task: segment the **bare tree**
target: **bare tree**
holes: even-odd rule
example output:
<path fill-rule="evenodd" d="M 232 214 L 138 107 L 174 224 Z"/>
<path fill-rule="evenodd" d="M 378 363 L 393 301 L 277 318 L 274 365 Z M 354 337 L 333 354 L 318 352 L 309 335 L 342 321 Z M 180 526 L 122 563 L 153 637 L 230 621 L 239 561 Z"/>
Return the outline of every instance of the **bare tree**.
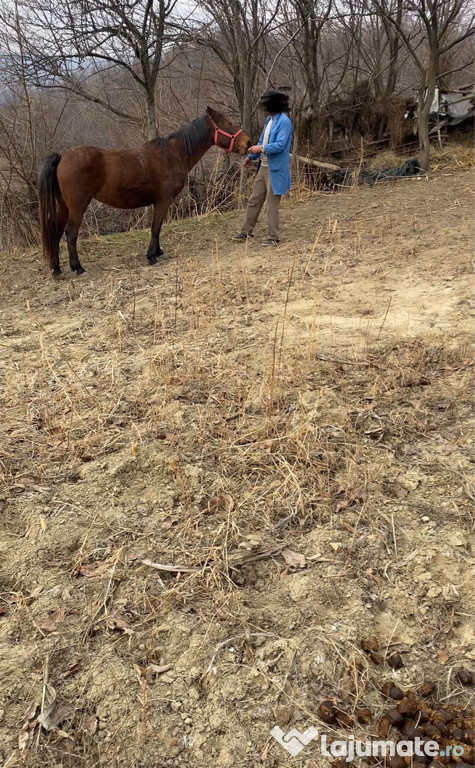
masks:
<path fill-rule="evenodd" d="M 189 38 L 212 50 L 228 71 L 232 79 L 242 124 L 247 133 L 253 135 L 256 128 L 254 114 L 259 94 L 255 91 L 259 74 L 262 70 L 261 62 L 264 38 L 273 30 L 282 0 L 274 0 L 272 5 L 264 0 L 204 0 L 199 0 L 199 6 L 205 15 L 205 23 L 200 22 L 190 27 Z"/>
<path fill-rule="evenodd" d="M 322 72 L 323 66 L 321 52 L 321 36 L 329 19 L 333 4 L 333 0 L 292 0 L 292 8 L 298 30 L 293 41 L 293 47 L 294 53 L 301 62 L 302 73 L 304 74 L 306 99 L 312 116 L 310 135 L 311 144 L 315 145 L 317 138 L 318 117 L 321 105 Z"/>
<path fill-rule="evenodd" d="M 10 70 L 20 62 L 20 48 L 27 63 L 27 76 L 30 83 L 42 88 L 61 88 L 73 92 L 82 98 L 100 105 L 116 115 L 139 124 L 141 117 L 130 113 L 121 106 L 120 99 L 112 100 L 103 84 L 95 75 L 109 68 L 118 68 L 126 73 L 136 85 L 142 101 L 148 139 L 158 136 L 155 109 L 156 84 L 165 50 L 175 37 L 177 29 L 177 21 L 173 14 L 178 0 L 16 0 L 14 6 L 7 0 L 0 0 L 0 21 L 11 40 L 15 40 L 16 50 L 10 45 Z"/>
<path fill-rule="evenodd" d="M 442 57 L 462 42 L 475 33 L 475 13 L 469 11 L 472 7 L 468 0 L 402 0 L 402 4 L 397 0 L 367 0 L 370 13 L 376 11 L 387 24 L 391 24 L 407 49 L 420 73 L 420 84 L 418 98 L 418 127 L 421 165 L 426 171 L 430 167 L 429 117 L 431 106 L 433 102 L 438 78 L 441 74 L 440 69 Z"/>

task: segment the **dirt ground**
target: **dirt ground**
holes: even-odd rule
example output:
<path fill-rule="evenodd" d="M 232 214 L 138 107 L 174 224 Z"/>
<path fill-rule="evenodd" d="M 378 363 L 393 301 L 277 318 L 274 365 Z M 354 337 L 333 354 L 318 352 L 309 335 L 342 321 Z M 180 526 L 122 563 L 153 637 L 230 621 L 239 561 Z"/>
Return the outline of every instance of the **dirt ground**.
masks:
<path fill-rule="evenodd" d="M 473 172 L 439 170 L 431 177 L 330 194 L 295 192 L 282 210 L 283 243 L 275 249 L 261 248 L 259 235 L 247 248 L 229 241 L 240 221 L 232 214 L 166 226 L 163 237 L 166 256 L 156 268 L 145 267 L 146 232 L 84 240 L 79 246 L 87 273 L 78 279 L 66 269 L 56 282 L 47 274 L 38 252 L 4 254 L 1 259 L 0 604 L 0 759 L 4 765 L 226 768 L 328 767 L 315 741 L 293 758 L 269 734 L 273 727 L 305 729 L 311 725 L 332 735 L 345 733 L 320 721 L 316 710 L 324 697 L 372 709 L 372 724 L 355 726 L 353 734 L 373 734 L 384 704 L 378 689 L 384 679 L 415 687 L 427 678 L 437 682 L 439 699 L 473 706 L 474 689 L 461 686 L 455 674 L 460 665 L 473 669 L 475 658 L 472 543 L 475 466 L 473 422 L 473 298 Z M 359 647 L 362 636 L 377 635 L 384 654 L 399 649 L 405 665 L 396 670 L 372 663 Z M 363 664 L 365 684 L 351 685 L 355 662 Z"/>

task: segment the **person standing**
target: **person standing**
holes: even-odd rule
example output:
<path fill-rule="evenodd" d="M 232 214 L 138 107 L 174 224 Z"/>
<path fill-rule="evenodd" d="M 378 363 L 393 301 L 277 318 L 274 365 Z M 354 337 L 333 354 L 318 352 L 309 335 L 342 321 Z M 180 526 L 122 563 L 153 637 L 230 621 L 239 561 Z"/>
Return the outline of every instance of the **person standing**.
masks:
<path fill-rule="evenodd" d="M 281 198 L 291 188 L 290 169 L 290 151 L 293 131 L 291 122 L 286 113 L 288 109 L 288 96 L 280 91 L 268 89 L 261 98 L 260 105 L 268 115 L 258 144 L 250 147 L 245 165 L 250 166 L 254 160 L 259 159 L 258 170 L 253 189 L 247 205 L 244 222 L 240 232 L 231 239 L 242 243 L 249 237 L 253 237 L 253 231 L 264 203 L 267 205 L 268 237 L 261 245 L 276 246 L 280 242 L 279 209 Z"/>

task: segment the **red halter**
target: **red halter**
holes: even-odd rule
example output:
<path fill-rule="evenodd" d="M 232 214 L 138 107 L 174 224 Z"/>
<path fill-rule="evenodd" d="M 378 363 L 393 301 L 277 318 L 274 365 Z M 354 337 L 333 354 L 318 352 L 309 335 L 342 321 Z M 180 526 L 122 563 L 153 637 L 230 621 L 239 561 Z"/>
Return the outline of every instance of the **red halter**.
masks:
<path fill-rule="evenodd" d="M 235 134 L 231 134 L 225 131 L 218 126 L 211 117 L 208 116 L 215 130 L 214 141 L 214 145 L 219 147 L 218 140 L 220 134 L 221 135 L 230 139 L 230 146 L 226 149 L 220 146 L 220 148 L 229 153 L 231 153 L 233 150 L 235 140 L 242 132 L 243 134 L 243 129 L 239 129 Z"/>

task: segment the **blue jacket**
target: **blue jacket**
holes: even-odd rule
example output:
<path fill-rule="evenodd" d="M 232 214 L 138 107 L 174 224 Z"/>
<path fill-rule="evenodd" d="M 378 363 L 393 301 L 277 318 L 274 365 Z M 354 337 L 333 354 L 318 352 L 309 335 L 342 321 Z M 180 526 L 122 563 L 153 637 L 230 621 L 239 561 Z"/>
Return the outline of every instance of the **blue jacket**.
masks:
<path fill-rule="evenodd" d="M 265 153 L 268 158 L 268 163 L 273 193 L 279 195 L 283 195 L 291 188 L 290 167 L 290 152 L 293 131 L 291 122 L 288 116 L 284 113 L 279 113 L 274 116 L 271 128 L 268 142 L 265 148 Z M 266 120 L 258 143 L 262 145 L 264 137 L 265 127 L 270 119 L 270 115 Z M 248 156 L 252 159 L 260 158 L 260 154 L 251 154 Z"/>

